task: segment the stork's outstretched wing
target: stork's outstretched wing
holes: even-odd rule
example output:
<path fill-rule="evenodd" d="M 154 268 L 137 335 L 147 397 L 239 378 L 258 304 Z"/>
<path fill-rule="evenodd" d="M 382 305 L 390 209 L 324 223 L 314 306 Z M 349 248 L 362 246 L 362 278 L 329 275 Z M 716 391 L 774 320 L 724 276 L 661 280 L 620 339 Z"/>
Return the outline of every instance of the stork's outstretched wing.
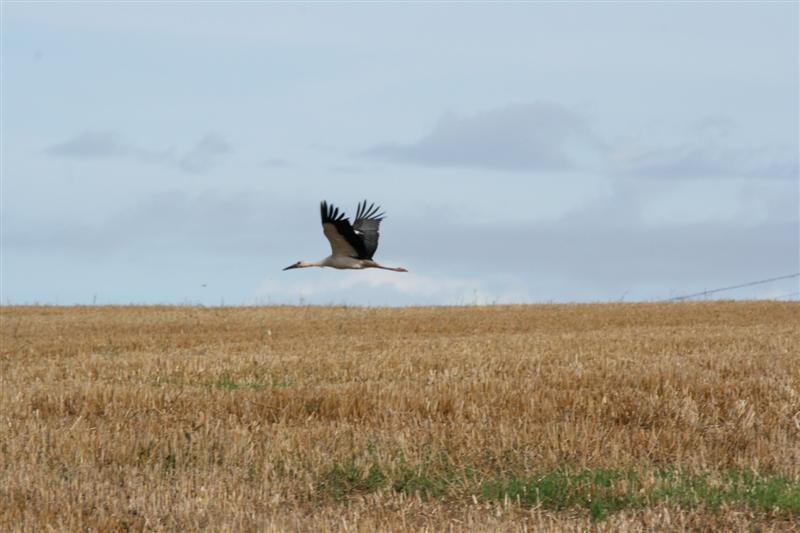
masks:
<path fill-rule="evenodd" d="M 377 249 L 379 236 L 379 226 L 385 215 L 384 213 L 379 213 L 380 207 L 372 204 L 368 207 L 366 198 L 358 207 L 356 217 L 353 226 L 354 233 L 361 238 L 364 247 L 365 255 L 364 259 L 371 259 Z"/>
<path fill-rule="evenodd" d="M 373 204 L 367 207 L 366 200 L 358 205 L 355 222 L 351 225 L 345 214 L 332 205 L 328 205 L 325 201 L 321 202 L 321 216 L 324 234 L 330 243 L 333 255 L 341 255 L 361 259 L 371 259 L 377 249 L 380 223 L 384 215 L 377 213 L 379 209 Z"/>
<path fill-rule="evenodd" d="M 320 206 L 323 231 L 331 246 L 332 255 L 339 255 L 348 257 L 359 258 L 366 254 L 362 240 L 355 232 L 344 212 L 339 213 L 339 209 L 322 201 Z"/>

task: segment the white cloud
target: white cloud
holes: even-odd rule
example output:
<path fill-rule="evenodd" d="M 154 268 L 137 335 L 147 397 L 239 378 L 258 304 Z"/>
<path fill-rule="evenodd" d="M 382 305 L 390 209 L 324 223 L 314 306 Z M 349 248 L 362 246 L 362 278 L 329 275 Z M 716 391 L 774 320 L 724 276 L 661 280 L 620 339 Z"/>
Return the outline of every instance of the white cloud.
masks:
<path fill-rule="evenodd" d="M 476 280 L 434 277 L 411 272 L 402 274 L 373 270 L 364 271 L 320 272 L 313 274 L 306 272 L 283 273 L 281 278 L 270 277 L 262 282 L 255 292 L 255 300 L 260 301 L 296 303 L 300 301 L 311 303 L 363 303 L 380 301 L 383 296 L 392 302 L 405 301 L 412 303 L 430 303 L 459 305 L 521 302 L 527 300 L 527 294 L 512 290 L 492 291 Z M 300 275 L 308 279 L 287 279 L 288 276 Z"/>

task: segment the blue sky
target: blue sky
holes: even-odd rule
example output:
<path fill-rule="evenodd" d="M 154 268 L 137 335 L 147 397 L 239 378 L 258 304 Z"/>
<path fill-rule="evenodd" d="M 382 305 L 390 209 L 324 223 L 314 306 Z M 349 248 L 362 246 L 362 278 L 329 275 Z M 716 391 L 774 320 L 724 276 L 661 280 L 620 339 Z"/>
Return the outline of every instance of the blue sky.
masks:
<path fill-rule="evenodd" d="M 798 51 L 798 3 L 530 3 L 526 4 L 47 3 L 2 3 L 2 303 L 319 303 L 392 305 L 661 299 L 800 271 Z M 319 260 L 330 252 L 320 226 L 318 204 L 323 198 L 352 213 L 362 197 L 380 203 L 387 212 L 376 260 L 410 269 L 408 274 L 378 271 L 345 272 L 328 269 L 280 270 L 298 260 Z M 796 278 L 720 294 L 740 298 L 798 298 Z"/>

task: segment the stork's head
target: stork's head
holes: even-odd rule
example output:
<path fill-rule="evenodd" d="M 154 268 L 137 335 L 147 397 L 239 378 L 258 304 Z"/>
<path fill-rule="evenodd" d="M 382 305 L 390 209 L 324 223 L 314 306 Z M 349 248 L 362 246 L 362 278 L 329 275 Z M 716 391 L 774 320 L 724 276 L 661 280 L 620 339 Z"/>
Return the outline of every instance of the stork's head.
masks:
<path fill-rule="evenodd" d="M 299 261 L 283 269 L 284 271 L 297 268 L 303 268 L 313 266 L 315 266 L 309 262 L 303 261 Z"/>

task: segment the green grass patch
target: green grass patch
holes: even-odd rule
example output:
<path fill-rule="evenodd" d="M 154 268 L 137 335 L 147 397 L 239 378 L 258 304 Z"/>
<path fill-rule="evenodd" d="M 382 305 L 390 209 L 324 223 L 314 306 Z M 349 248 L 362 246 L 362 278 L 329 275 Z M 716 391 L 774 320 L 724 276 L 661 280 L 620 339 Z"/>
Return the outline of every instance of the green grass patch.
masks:
<path fill-rule="evenodd" d="M 637 475 L 633 472 L 598 469 L 573 473 L 567 470 L 557 470 L 536 475 L 521 477 L 512 472 L 505 473 L 483 482 L 480 489 L 481 495 L 484 499 L 503 500 L 507 498 L 527 506 L 540 505 L 548 509 L 557 510 L 579 507 L 587 509 L 594 520 L 602 519 L 609 513 L 628 508 L 641 506 L 644 502 L 638 493 L 640 488 Z"/>
<path fill-rule="evenodd" d="M 547 509 L 586 508 L 593 520 L 601 520 L 609 514 L 623 509 L 644 507 L 665 503 L 685 508 L 703 508 L 715 511 L 724 505 L 745 508 L 765 512 L 776 512 L 800 518 L 800 481 L 777 475 L 760 475 L 748 470 L 735 470 L 698 474 L 690 474 L 677 471 L 664 471 L 645 473 L 629 470 L 609 470 L 601 469 L 572 471 L 568 469 L 559 469 L 549 472 L 521 477 L 512 472 L 505 473 L 493 479 L 485 480 L 481 486 L 481 496 L 486 499 L 510 499 L 528 506 L 541 505 Z"/>
<path fill-rule="evenodd" d="M 611 514 L 626 509 L 644 508 L 664 504 L 687 508 L 702 508 L 715 512 L 724 506 L 791 517 L 800 521 L 800 480 L 776 474 L 761 474 L 748 470 L 733 470 L 691 474 L 677 470 L 571 469 L 565 467 L 539 473 L 521 475 L 513 471 L 496 471 L 489 473 L 440 461 L 412 466 L 401 460 L 391 465 L 381 465 L 371 449 L 370 460 L 357 464 L 354 459 L 332 464 L 317 484 L 317 489 L 340 502 L 351 495 L 373 492 L 384 488 L 425 498 L 452 499 L 478 497 L 486 501 L 511 501 L 524 506 L 541 506 L 549 510 L 584 509 L 594 521 L 602 520 Z"/>
<path fill-rule="evenodd" d="M 287 378 L 280 379 L 275 377 L 265 376 L 252 376 L 248 378 L 242 378 L 238 380 L 228 374 L 224 374 L 211 383 L 214 388 L 231 391 L 236 390 L 241 388 L 259 391 L 271 388 L 285 388 L 291 385 Z"/>
<path fill-rule="evenodd" d="M 324 475 L 322 480 L 318 484 L 318 488 L 332 496 L 339 501 L 352 494 L 374 492 L 386 484 L 386 476 L 377 463 L 373 463 L 365 470 L 358 466 L 351 460 L 344 463 L 333 465 Z"/>
<path fill-rule="evenodd" d="M 413 469 L 407 466 L 402 466 L 396 474 L 392 483 L 392 487 L 396 492 L 400 492 L 408 494 L 417 494 L 424 498 L 432 498 L 443 499 L 448 495 L 451 482 L 450 477 L 446 474 L 439 472 L 433 475 L 427 474 L 420 470 Z"/>
<path fill-rule="evenodd" d="M 777 475 L 760 475 L 750 470 L 729 470 L 721 473 L 692 475 L 673 472 L 662 473 L 660 482 L 647 493 L 649 500 L 653 502 L 665 501 L 685 507 L 700 506 L 714 510 L 724 505 L 742 505 L 752 509 L 764 511 L 784 511 L 800 519 L 800 480 L 793 480 L 785 476 Z"/>
<path fill-rule="evenodd" d="M 236 390 L 241 386 L 234 379 L 227 375 L 224 375 L 214 382 L 214 387 L 218 389 L 227 390 Z"/>
<path fill-rule="evenodd" d="M 238 378 L 227 373 L 224 373 L 213 379 L 209 380 L 202 380 L 184 379 L 168 376 L 160 376 L 155 380 L 154 385 L 158 387 L 200 387 L 231 391 L 242 390 L 250 390 L 259 391 L 278 388 L 287 388 L 292 386 L 292 382 L 289 378 L 266 375 L 245 375 Z"/>

